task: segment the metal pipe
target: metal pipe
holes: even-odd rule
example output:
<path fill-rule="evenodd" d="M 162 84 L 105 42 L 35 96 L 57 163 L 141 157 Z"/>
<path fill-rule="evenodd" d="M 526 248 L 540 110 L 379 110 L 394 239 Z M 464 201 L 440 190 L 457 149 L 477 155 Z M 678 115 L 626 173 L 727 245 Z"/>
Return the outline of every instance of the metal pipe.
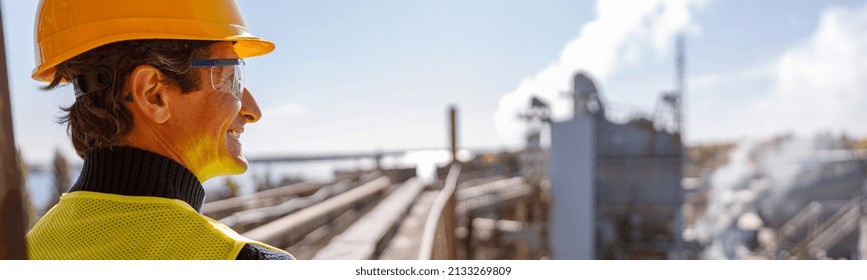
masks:
<path fill-rule="evenodd" d="M 392 183 L 388 177 L 383 176 L 377 179 L 319 203 L 244 233 L 246 237 L 263 242 L 270 245 L 280 247 L 287 247 L 322 225 L 326 224 L 346 211 L 366 201 L 370 198 L 382 195 Z"/>

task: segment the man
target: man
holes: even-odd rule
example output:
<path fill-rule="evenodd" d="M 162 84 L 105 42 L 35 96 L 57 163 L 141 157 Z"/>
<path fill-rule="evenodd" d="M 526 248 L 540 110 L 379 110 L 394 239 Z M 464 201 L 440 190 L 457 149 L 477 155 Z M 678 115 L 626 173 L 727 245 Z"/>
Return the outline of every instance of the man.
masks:
<path fill-rule="evenodd" d="M 246 124 L 255 122 L 262 116 L 254 98 L 243 85 L 243 58 L 266 54 L 274 50 L 274 44 L 249 34 L 234 0 L 158 0 L 136 1 L 94 0 L 43 0 L 38 13 L 36 38 L 38 65 L 33 74 L 34 79 L 48 83 L 46 90 L 70 81 L 74 86 L 76 99 L 63 117 L 77 153 L 85 160 L 79 180 L 27 235 L 28 252 L 32 259 L 293 259 L 290 254 L 265 244 L 244 238 L 227 227 L 199 213 L 205 195 L 201 182 L 216 176 L 241 173 L 247 170 L 247 161 L 241 154 L 240 136 Z"/>

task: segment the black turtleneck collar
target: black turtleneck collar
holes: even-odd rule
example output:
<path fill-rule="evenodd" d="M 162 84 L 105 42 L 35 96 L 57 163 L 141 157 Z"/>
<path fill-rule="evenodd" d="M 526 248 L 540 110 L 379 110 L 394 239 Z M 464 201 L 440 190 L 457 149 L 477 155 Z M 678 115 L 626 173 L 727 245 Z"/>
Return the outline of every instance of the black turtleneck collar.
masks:
<path fill-rule="evenodd" d="M 183 200 L 199 212 L 201 209 L 205 194 L 204 189 L 196 177 L 186 168 L 180 164 L 159 154 L 131 147 L 108 147 L 88 150 L 85 155 L 82 171 L 77 181 L 72 187 L 70 192 L 79 191 L 89 191 L 132 196 L 151 196 Z"/>

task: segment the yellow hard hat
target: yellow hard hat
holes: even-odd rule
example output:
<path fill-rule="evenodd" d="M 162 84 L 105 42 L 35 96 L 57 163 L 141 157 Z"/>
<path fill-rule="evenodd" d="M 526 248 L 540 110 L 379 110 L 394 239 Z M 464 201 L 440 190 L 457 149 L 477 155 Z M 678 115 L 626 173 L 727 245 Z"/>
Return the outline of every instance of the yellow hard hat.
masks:
<path fill-rule="evenodd" d="M 234 47 L 238 56 L 243 58 L 267 54 L 275 48 L 274 43 L 252 35 L 248 31 L 238 8 L 233 0 L 41 0 L 36 23 L 36 59 L 37 65 L 32 74 L 33 79 L 46 82 L 53 79 L 57 65 L 67 60 L 97 47 L 111 43 L 128 40 L 157 39 L 204 40 L 215 41 L 235 41 Z"/>

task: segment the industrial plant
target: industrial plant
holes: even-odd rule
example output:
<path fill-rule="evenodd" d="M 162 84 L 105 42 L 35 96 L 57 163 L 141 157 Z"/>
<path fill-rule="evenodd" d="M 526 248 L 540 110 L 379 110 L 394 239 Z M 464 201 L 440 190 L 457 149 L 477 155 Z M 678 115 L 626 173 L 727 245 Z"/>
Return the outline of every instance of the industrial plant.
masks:
<path fill-rule="evenodd" d="M 201 212 L 242 235 L 291 252 L 297 259 L 610 259 L 614 260 L 753 259 L 867 259 L 867 218 L 864 205 L 864 189 L 867 176 L 867 142 L 827 133 L 811 137 L 786 135 L 764 140 L 689 146 L 684 143 L 685 58 L 683 40 L 678 41 L 674 89 L 660 92 L 653 113 L 634 112 L 626 118 L 613 118 L 611 102 L 605 101 L 602 88 L 588 72 L 573 73 L 568 99 L 546 100 L 533 96 L 516 120 L 525 122 L 524 146 L 517 150 L 465 150 L 459 145 L 459 114 L 455 108 L 449 108 L 450 151 L 424 151 L 444 160 L 400 165 L 401 159 L 420 151 L 381 151 L 370 153 L 251 157 L 250 164 L 265 173 L 254 173 L 256 187 L 245 193 L 234 180 L 225 179 L 225 185 L 210 189 Z M 273 170 L 282 163 L 345 161 L 365 162 L 334 171 L 329 180 L 312 180 L 290 176 L 274 181 Z M 32 166 L 31 172 L 53 174 L 58 196 L 72 181 L 70 167 L 63 158 L 55 160 L 53 173 Z M 551 102 L 573 102 L 573 111 L 568 119 L 552 119 Z M 31 221 L 46 211 L 30 208 Z"/>

